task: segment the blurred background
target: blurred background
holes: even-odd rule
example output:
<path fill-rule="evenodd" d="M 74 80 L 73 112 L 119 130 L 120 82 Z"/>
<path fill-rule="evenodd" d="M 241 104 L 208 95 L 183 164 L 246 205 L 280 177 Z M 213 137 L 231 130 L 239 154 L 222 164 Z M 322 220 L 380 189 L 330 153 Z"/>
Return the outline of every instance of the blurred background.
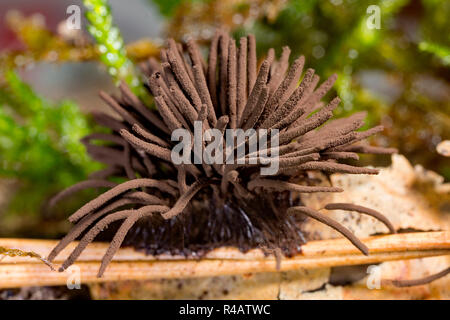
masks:
<path fill-rule="evenodd" d="M 288 45 L 292 50 L 291 59 L 303 53 L 306 58 L 306 66 L 314 68 L 322 80 L 334 73 L 338 73 L 338 80 L 331 94 L 340 96 L 343 101 L 336 113 L 337 117 L 361 110 L 369 110 L 368 125 L 383 124 L 387 129 L 372 140 L 373 144 L 396 147 L 414 164 L 420 164 L 450 180 L 450 161 L 436 152 L 436 145 L 450 137 L 450 1 L 428 0 L 290 0 L 130 0 L 126 1 L 114 0 L 2 0 L 0 4 L 0 237 L 57 237 L 67 231 L 66 217 L 83 199 L 93 196 L 87 192 L 52 213 L 45 209 L 48 199 L 62 189 L 86 178 L 89 173 L 100 168 L 99 164 L 88 158 L 78 139 L 97 129 L 89 115 L 90 111 L 106 109 L 98 97 L 99 90 L 114 92 L 118 80 L 127 81 L 138 94 L 142 85 L 136 65 L 152 56 L 159 57 L 159 48 L 169 36 L 181 41 L 195 37 L 206 49 L 216 28 L 227 28 L 236 38 L 247 33 L 255 33 L 260 59 L 272 46 L 279 55 L 283 45 Z M 73 14 L 66 9 L 74 4 L 81 9 L 81 30 L 67 29 L 66 19 Z M 362 158 L 364 164 L 387 165 L 386 158 Z"/>

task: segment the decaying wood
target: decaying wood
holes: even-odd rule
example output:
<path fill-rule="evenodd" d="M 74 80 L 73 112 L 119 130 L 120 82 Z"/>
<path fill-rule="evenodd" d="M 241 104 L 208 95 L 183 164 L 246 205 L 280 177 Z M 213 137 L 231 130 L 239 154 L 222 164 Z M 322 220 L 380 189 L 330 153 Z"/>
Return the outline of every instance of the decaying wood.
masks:
<path fill-rule="evenodd" d="M 80 271 L 81 283 L 88 283 L 127 280 L 142 280 L 166 278 L 182 278 L 241 274 L 262 272 L 288 271 L 303 268 L 307 269 L 314 268 L 377 263 L 387 261 L 410 259 L 444 255 L 450 254 L 450 231 L 400 234 L 370 237 L 362 240 L 369 249 L 370 255 L 366 256 L 361 253 L 345 239 L 312 241 L 302 247 L 303 253 L 292 258 L 283 258 L 278 270 L 274 256 L 264 256 L 261 250 L 253 250 L 244 254 L 233 248 L 225 248 L 214 250 L 199 260 L 189 259 L 173 256 L 148 256 L 128 248 L 120 249 L 109 266 L 102 278 L 97 278 L 99 262 L 108 245 L 103 243 L 95 243 L 89 246 L 83 253 L 76 264 Z M 0 288 L 45 285 L 65 285 L 70 278 L 77 277 L 72 268 L 62 273 L 52 271 L 45 265 L 28 258 L 6 257 L 0 263 Z M 45 256 L 54 246 L 56 242 L 47 240 L 1 239 L 0 246 L 13 247 L 18 249 L 36 252 Z M 73 243 L 63 251 L 57 263 L 63 261 L 77 243 Z"/>

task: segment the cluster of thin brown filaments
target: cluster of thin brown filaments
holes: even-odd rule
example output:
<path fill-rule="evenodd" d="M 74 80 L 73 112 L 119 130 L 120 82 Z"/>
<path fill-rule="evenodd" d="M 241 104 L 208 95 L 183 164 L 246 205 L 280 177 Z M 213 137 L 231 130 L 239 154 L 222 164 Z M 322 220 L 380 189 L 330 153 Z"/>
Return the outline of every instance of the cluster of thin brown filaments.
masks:
<path fill-rule="evenodd" d="M 62 266 L 62 270 L 71 265 L 90 242 L 109 225 L 117 221 L 123 221 L 114 234 L 99 271 L 100 277 L 130 231 L 139 221 L 166 220 L 164 232 L 153 226 L 156 242 L 172 241 L 180 226 L 200 224 L 191 240 L 192 248 L 208 249 L 224 239 L 236 238 L 236 246 L 244 250 L 259 246 L 289 254 L 297 252 L 304 241 L 295 217 L 310 217 L 328 225 L 347 237 L 363 254 L 368 254 L 368 248 L 345 227 L 322 213 L 302 205 L 301 193 L 342 192 L 341 188 L 315 184 L 309 175 L 315 171 L 326 173 L 377 174 L 378 170 L 339 163 L 339 160 L 358 159 L 358 153 L 392 153 L 396 150 L 362 144 L 362 140 L 382 130 L 381 126 L 364 131 L 356 131 L 364 125 L 365 112 L 357 113 L 349 117 L 330 121 L 340 100 L 336 97 L 325 105 L 321 100 L 334 84 L 336 76 L 332 76 L 319 85 L 319 77 L 309 68 L 303 74 L 304 56 L 299 57 L 289 66 L 290 48 L 284 47 L 279 59 L 275 59 L 275 51 L 271 49 L 258 68 L 257 63 L 255 38 L 251 35 L 241 38 L 238 46 L 228 34 L 219 31 L 212 40 L 207 63 L 194 41 L 187 41 L 185 52 L 181 44 L 169 39 L 167 49 L 162 49 L 160 63 L 153 59 L 141 66 L 148 79 L 148 89 L 154 97 L 156 111 L 148 108 L 122 83 L 120 98 L 101 93 L 101 97 L 121 119 L 98 113 L 93 115 L 98 123 L 111 129 L 112 134 L 94 134 L 83 139 L 92 158 L 107 164 L 107 168 L 92 175 L 89 180 L 74 186 L 57 196 L 58 201 L 84 188 L 111 188 L 70 215 L 69 221 L 77 224 L 49 255 L 50 262 L 72 241 L 82 235 L 79 244 Z M 173 164 L 171 158 L 172 142 L 169 135 L 176 129 L 183 128 L 192 133 L 195 121 L 202 121 L 204 131 L 213 127 L 224 133 L 227 128 L 279 130 L 278 173 L 270 176 L 262 176 L 259 169 L 267 165 L 267 161 L 250 164 L 250 159 L 260 160 L 260 154 L 245 154 L 246 164 Z M 329 204 L 328 210 L 349 210 L 372 216 L 386 225 L 390 232 L 396 232 L 391 223 L 381 214 L 368 208 L 347 204 Z M 202 220 L 203 211 L 195 210 L 195 201 L 212 203 L 219 214 L 210 213 Z M 124 183 L 116 184 L 109 181 L 113 177 L 123 177 Z M 251 205 L 260 201 L 264 203 L 253 213 Z M 185 243 L 188 234 L 181 237 L 180 243 Z M 95 145 L 94 140 L 108 143 Z M 195 240 L 201 242 L 204 246 L 196 246 Z M 234 221 L 238 215 L 242 223 Z M 293 195 L 299 195 L 297 200 L 293 200 Z M 188 249 L 192 254 L 197 249 Z"/>

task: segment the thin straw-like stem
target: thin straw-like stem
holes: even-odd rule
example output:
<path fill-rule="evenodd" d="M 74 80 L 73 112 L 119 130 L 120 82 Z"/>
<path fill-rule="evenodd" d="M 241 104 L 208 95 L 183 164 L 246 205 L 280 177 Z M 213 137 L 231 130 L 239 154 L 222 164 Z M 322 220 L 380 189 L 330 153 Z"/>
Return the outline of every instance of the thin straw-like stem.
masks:
<path fill-rule="evenodd" d="M 265 256 L 261 250 L 256 249 L 244 254 L 235 248 L 220 248 L 210 252 L 201 260 L 189 259 L 179 256 L 168 256 L 162 255 L 157 258 L 128 248 L 119 249 L 102 278 L 97 278 L 98 269 L 102 257 L 108 247 L 107 243 L 92 243 L 79 257 L 76 265 L 80 268 L 83 283 L 88 283 L 127 280 L 145 280 L 152 279 L 200 277 L 265 272 L 277 272 L 275 256 Z M 450 254 L 450 232 L 445 230 L 440 232 L 423 232 L 388 235 L 370 237 L 362 240 L 367 246 L 371 254 L 367 256 L 363 255 L 345 239 L 322 240 L 310 242 L 302 246 L 302 253 L 290 258 L 282 258 L 279 271 L 350 265 L 370 264 L 388 261 L 420 258 L 446 255 Z M 58 285 L 65 285 L 69 274 L 52 271 L 45 265 L 31 258 L 7 257 L 0 264 L 0 288 L 9 288 L 27 286 Z M 57 244 L 54 240 L 0 239 L 0 246 L 13 247 L 23 250 L 34 251 L 44 256 Z M 78 243 L 73 243 L 60 253 L 58 262 L 66 258 Z"/>

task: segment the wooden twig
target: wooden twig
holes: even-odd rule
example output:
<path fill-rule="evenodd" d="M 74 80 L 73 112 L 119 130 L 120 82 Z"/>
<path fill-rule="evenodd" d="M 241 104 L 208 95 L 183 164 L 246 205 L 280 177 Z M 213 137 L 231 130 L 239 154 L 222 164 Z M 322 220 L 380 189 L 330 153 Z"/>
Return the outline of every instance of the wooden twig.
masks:
<path fill-rule="evenodd" d="M 271 256 L 266 257 L 260 250 L 253 250 L 244 254 L 233 248 L 225 248 L 214 250 L 200 260 L 189 259 L 173 256 L 148 256 L 129 248 L 121 248 L 101 279 L 96 277 L 101 259 L 107 248 L 107 244 L 101 243 L 94 243 L 87 248 L 77 261 L 76 265 L 79 269 L 82 283 L 87 283 L 126 280 L 143 280 L 167 278 L 181 278 L 211 276 L 277 271 L 275 258 Z M 442 232 L 427 232 L 378 236 L 363 239 L 370 252 L 369 256 L 363 255 L 345 239 L 312 241 L 303 246 L 303 253 L 292 258 L 283 258 L 279 271 L 287 271 L 302 268 L 315 268 L 348 265 L 368 264 L 386 261 L 410 259 L 450 254 L 450 231 Z M 73 274 L 71 269 L 62 273 L 52 271 L 46 266 L 31 259 L 23 258 L 6 257 L 0 264 L 0 288 L 4 288 L 43 285 L 64 285 Z M 57 241 L 38 240 L 0 239 L 0 246 L 13 247 L 17 249 L 35 252 L 44 256 L 54 247 Z M 76 242 L 60 254 L 55 263 L 61 262 L 73 248 Z"/>

